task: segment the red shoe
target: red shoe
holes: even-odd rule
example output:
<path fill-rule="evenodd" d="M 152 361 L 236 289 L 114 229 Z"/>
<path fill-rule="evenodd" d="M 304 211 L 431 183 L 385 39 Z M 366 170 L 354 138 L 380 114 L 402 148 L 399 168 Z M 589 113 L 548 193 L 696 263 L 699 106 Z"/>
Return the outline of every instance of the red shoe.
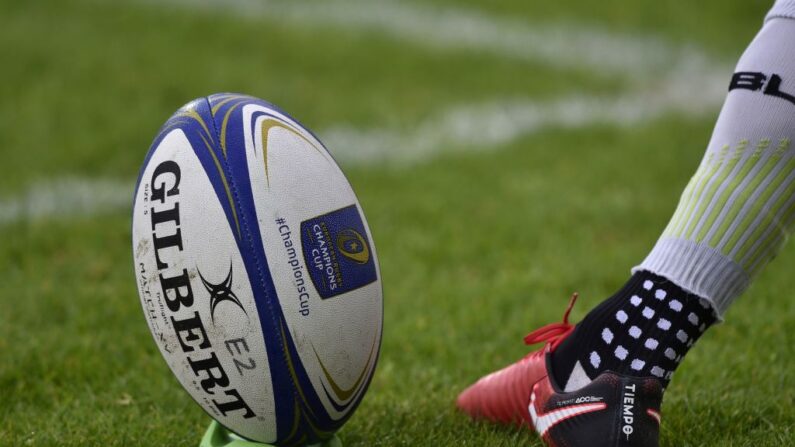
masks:
<path fill-rule="evenodd" d="M 566 447 L 658 447 L 662 386 L 656 378 L 640 378 L 621 375 L 609 371 L 601 374 L 587 385 L 578 390 L 566 393 L 558 385 L 550 373 L 550 355 L 576 328 L 567 321 L 577 297 L 574 293 L 561 323 L 553 323 L 539 328 L 525 337 L 525 343 L 529 345 L 545 342 L 545 346 L 511 365 L 484 377 L 461 393 L 456 401 L 457 407 L 475 419 L 483 419 L 499 423 L 525 426 L 535 430 L 548 446 Z"/>

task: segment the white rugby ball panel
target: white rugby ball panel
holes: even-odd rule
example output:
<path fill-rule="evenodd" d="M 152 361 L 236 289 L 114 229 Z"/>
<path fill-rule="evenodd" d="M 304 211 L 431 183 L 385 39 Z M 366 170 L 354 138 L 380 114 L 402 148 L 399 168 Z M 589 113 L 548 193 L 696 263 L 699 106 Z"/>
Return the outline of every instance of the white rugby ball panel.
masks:
<path fill-rule="evenodd" d="M 183 130 L 174 129 L 169 131 L 154 149 L 138 184 L 133 213 L 133 243 L 139 291 L 149 326 L 164 358 L 179 381 L 196 401 L 213 417 L 242 433 L 255 434 L 258 438 L 276 440 L 275 413 L 267 357 L 258 314 L 249 310 L 255 307 L 248 276 L 222 208 L 218 202 L 206 198 L 215 196 L 212 186 Z"/>
<path fill-rule="evenodd" d="M 142 304 L 155 340 L 175 375 L 198 403 L 224 426 L 252 440 L 286 445 L 320 441 L 331 436 L 352 414 L 372 378 L 380 346 L 383 312 L 380 272 L 369 228 L 350 184 L 323 145 L 296 121 L 266 102 L 242 95 L 225 94 L 199 99 L 181 108 L 164 126 L 148 154 L 137 185 L 133 221 L 133 246 Z M 240 402 L 219 400 L 227 389 L 234 386 Z M 156 197 L 164 211 L 151 210 L 153 188 L 165 191 Z M 184 276 L 153 275 L 160 270 L 185 272 Z M 178 212 L 167 206 L 178 197 Z M 167 290 L 153 296 L 152 288 Z M 176 165 L 180 175 L 169 173 Z M 166 233 L 165 240 L 152 229 Z M 177 189 L 168 182 L 180 181 Z M 204 349 L 208 358 L 199 358 Z"/>
<path fill-rule="evenodd" d="M 297 345 L 298 353 L 312 383 L 326 409 L 333 418 L 343 417 L 363 389 L 362 385 L 374 367 L 381 333 L 382 303 L 369 297 L 380 296 L 380 282 L 374 281 L 379 274 L 376 254 L 371 241 L 353 240 L 364 248 L 358 260 L 338 259 L 337 263 L 361 264 L 365 256 L 372 259 L 372 281 L 362 277 L 361 284 L 339 285 L 347 291 L 342 299 L 323 299 L 312 285 L 311 273 L 327 266 L 319 249 L 300 245 L 306 237 L 301 228 L 321 215 L 351 216 L 362 239 L 369 233 L 354 192 L 337 165 L 319 141 L 286 116 L 260 105 L 248 104 L 243 107 L 243 120 L 252 124 L 245 129 L 246 150 L 251 182 L 263 241 L 276 241 L 276 245 L 265 248 L 281 306 L 294 340 L 309 340 Z M 285 207 L 280 204 L 285 196 L 301 206 Z M 336 275 L 346 280 L 344 273 L 334 271 Z M 361 222 L 354 222 L 361 216 Z"/>

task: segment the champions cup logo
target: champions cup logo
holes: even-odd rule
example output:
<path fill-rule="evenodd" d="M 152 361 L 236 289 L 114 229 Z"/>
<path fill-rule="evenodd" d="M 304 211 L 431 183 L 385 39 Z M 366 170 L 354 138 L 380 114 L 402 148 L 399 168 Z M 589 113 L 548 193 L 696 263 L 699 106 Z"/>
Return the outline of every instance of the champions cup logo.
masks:
<path fill-rule="evenodd" d="M 322 299 L 327 299 L 365 286 L 377 280 L 376 266 L 364 223 L 356 205 L 351 205 L 302 221 L 301 226 L 302 248 L 308 271 L 318 293 Z"/>
<path fill-rule="evenodd" d="M 366 264 L 370 258 L 369 248 L 364 238 L 356 231 L 352 229 L 344 229 L 337 235 L 336 242 L 337 247 L 341 254 L 347 258 L 359 264 Z"/>

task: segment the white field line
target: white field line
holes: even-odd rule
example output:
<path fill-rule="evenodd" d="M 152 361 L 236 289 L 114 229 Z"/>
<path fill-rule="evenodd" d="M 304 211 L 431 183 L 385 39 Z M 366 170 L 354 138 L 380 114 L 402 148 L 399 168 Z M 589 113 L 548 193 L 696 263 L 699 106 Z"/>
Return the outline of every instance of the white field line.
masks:
<path fill-rule="evenodd" d="M 433 119 L 419 126 L 414 133 L 387 129 L 360 130 L 346 126 L 337 126 L 320 132 L 321 137 L 336 159 L 344 166 L 383 164 L 400 166 L 425 161 L 442 152 L 487 150 L 548 129 L 575 129 L 591 125 L 631 126 L 654 119 L 668 113 L 690 116 L 701 116 L 714 111 L 724 95 L 722 84 L 709 79 L 690 78 L 684 85 L 678 83 L 668 84 L 642 94 L 629 95 L 617 98 L 575 97 L 547 103 L 531 101 L 509 100 L 455 107 L 443 112 Z M 18 221 L 58 217 L 83 216 L 130 208 L 133 186 L 131 182 L 72 178 L 37 184 L 19 198 L 0 199 L 0 226 Z"/>
<path fill-rule="evenodd" d="M 89 216 L 114 210 L 130 208 L 132 203 L 132 185 L 127 182 L 112 180 L 89 179 L 72 177 L 60 179 L 54 181 L 34 184 L 23 194 L 17 197 L 0 199 L 0 226 L 23 220 L 37 220 L 62 217 Z"/>
<path fill-rule="evenodd" d="M 213 13 L 226 13 L 252 20 L 288 21 L 303 26 L 338 29 L 351 29 L 380 34 L 433 50 L 478 52 L 562 68 L 581 69 L 631 80 L 627 94 L 615 97 L 572 96 L 552 102 L 540 102 L 529 99 L 515 99 L 457 106 L 444 110 L 412 131 L 390 128 L 361 130 L 347 125 L 338 125 L 321 131 L 320 135 L 335 157 L 345 166 L 380 164 L 403 165 L 425 161 L 444 151 L 488 150 L 547 129 L 557 128 L 574 129 L 592 125 L 630 126 L 670 113 L 696 116 L 714 112 L 725 94 L 725 87 L 732 68 L 711 60 L 701 52 L 689 47 L 677 48 L 651 37 L 617 34 L 577 25 L 533 25 L 514 19 L 494 19 L 472 11 L 440 9 L 386 0 L 261 1 L 256 0 L 135 0 L 161 7 L 165 4 Z M 76 178 L 66 178 L 32 185 L 28 191 L 17 197 L 0 198 L 0 226 L 20 221 L 96 214 L 129 209 L 133 182 Z"/>
<path fill-rule="evenodd" d="M 498 146 L 549 129 L 575 129 L 593 125 L 607 125 L 625 127 L 652 120 L 666 114 L 673 114 L 696 117 L 714 113 L 725 95 L 725 81 L 711 76 L 697 77 L 693 76 L 676 82 L 669 81 L 644 92 L 616 97 L 599 97 L 575 96 L 550 102 L 508 100 L 454 107 L 412 130 L 382 129 L 361 130 L 347 126 L 340 126 L 327 129 L 319 134 L 328 148 L 343 165 L 380 164 L 403 165 L 421 162 L 445 152 L 494 150 Z"/>
<path fill-rule="evenodd" d="M 577 24 L 539 24 L 511 18 L 490 17 L 474 10 L 443 8 L 391 0 L 128 0 L 147 3 L 162 8 L 164 4 L 194 12 L 231 15 L 249 20 L 287 22 L 306 27 L 373 33 L 404 41 L 421 48 L 485 53 L 500 57 L 537 62 L 547 66 L 587 70 L 591 73 L 615 76 L 628 82 L 626 90 L 638 92 L 615 98 L 569 97 L 549 104 L 523 100 L 493 101 L 483 104 L 467 105 L 441 111 L 436 118 L 409 132 L 399 129 L 381 129 L 363 130 L 342 124 L 320 133 L 336 157 L 347 164 L 387 162 L 418 162 L 444 150 L 480 148 L 503 143 L 546 127 L 574 127 L 596 123 L 628 125 L 669 112 L 697 113 L 713 109 L 724 95 L 731 67 L 715 61 L 694 47 L 675 47 L 655 37 L 614 33 Z"/>
<path fill-rule="evenodd" d="M 135 0 L 161 8 L 165 5 L 183 8 L 192 12 L 201 11 L 235 16 L 249 20 L 264 20 L 322 29 L 358 31 L 384 35 L 425 48 L 447 51 L 454 50 L 488 53 L 499 57 L 538 62 L 546 66 L 585 69 L 593 72 L 645 78 L 649 75 L 679 71 L 704 71 L 713 66 L 713 61 L 697 48 L 672 46 L 660 39 L 646 35 L 614 33 L 582 24 L 546 23 L 529 23 L 525 20 L 491 17 L 473 10 L 444 8 L 390 0 Z"/>

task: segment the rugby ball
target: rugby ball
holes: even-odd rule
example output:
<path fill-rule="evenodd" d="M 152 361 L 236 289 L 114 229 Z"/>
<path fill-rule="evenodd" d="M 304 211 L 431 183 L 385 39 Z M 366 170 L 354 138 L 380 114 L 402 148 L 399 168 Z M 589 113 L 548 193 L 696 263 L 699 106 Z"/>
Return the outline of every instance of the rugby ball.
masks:
<path fill-rule="evenodd" d="M 365 393 L 376 366 L 381 341 L 383 308 L 379 264 L 367 222 L 350 184 L 324 145 L 295 119 L 265 101 L 239 94 L 219 94 L 192 101 L 176 112 L 160 130 L 147 155 L 137 181 L 133 207 L 132 244 L 138 289 L 148 326 L 163 357 L 180 383 L 204 410 L 226 428 L 250 440 L 281 445 L 298 445 L 328 440 L 352 414 Z"/>

